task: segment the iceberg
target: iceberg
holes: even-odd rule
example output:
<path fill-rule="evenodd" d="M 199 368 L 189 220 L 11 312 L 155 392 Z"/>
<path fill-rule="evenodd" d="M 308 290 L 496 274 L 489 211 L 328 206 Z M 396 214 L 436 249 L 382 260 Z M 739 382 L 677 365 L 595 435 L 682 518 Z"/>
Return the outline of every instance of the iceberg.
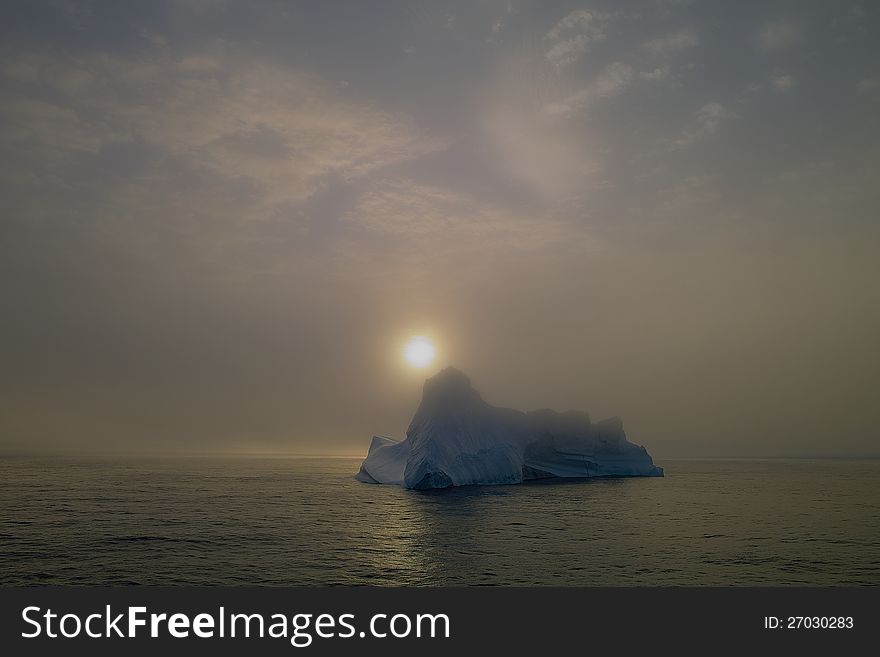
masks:
<path fill-rule="evenodd" d="M 431 489 L 480 484 L 512 484 L 538 479 L 637 476 L 663 476 L 663 469 L 656 466 L 645 448 L 628 441 L 619 417 L 592 423 L 587 413 L 544 410 L 528 412 L 492 406 L 484 401 L 461 371 L 450 367 L 427 380 L 424 385 L 422 399 L 403 440 L 374 436 L 356 479 L 366 483 L 399 485 L 409 489 Z"/>

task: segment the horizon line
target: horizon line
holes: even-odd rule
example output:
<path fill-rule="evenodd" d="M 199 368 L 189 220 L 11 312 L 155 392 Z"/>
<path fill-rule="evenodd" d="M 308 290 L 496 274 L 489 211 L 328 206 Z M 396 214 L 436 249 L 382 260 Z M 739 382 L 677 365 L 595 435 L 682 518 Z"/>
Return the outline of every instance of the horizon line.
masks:
<path fill-rule="evenodd" d="M 186 451 L 166 450 L 159 451 L 139 450 L 126 451 L 112 450 L 66 449 L 48 449 L 36 450 L 0 448 L 0 458 L 31 457 L 56 458 L 86 458 L 91 457 L 140 458 L 272 458 L 307 459 L 362 459 L 366 457 L 366 452 L 356 454 L 340 453 L 273 451 L 195 450 Z M 667 455 L 653 456 L 654 460 L 696 461 L 721 460 L 880 460 L 880 453 L 807 453 L 805 454 L 783 454 L 761 455 L 750 454 L 702 455 Z"/>

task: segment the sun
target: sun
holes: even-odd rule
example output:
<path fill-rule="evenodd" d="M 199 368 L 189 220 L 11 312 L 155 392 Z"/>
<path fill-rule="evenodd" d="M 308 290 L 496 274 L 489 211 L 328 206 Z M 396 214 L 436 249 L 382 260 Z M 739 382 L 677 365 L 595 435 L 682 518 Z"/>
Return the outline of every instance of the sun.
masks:
<path fill-rule="evenodd" d="M 436 354 L 436 349 L 431 340 L 423 336 L 415 336 L 407 344 L 405 348 L 404 354 L 407 361 L 412 367 L 419 368 L 427 367 L 434 359 Z"/>

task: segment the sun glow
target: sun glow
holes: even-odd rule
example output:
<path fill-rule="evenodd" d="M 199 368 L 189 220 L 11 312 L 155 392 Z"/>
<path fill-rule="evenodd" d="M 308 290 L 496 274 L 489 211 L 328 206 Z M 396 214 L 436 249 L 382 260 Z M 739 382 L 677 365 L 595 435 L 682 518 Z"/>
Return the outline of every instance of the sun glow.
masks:
<path fill-rule="evenodd" d="M 406 345 L 404 354 L 407 361 L 412 367 L 419 368 L 427 367 L 434 359 L 436 354 L 436 349 L 433 343 L 427 338 L 423 336 L 415 336 Z"/>

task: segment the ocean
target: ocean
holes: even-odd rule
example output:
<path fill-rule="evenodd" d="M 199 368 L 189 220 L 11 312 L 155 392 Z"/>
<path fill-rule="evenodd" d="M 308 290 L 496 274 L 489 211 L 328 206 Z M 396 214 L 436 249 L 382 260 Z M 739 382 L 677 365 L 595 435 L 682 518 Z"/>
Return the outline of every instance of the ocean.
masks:
<path fill-rule="evenodd" d="M 421 492 L 355 482 L 359 459 L 269 458 L 58 459 L 7 457 L 0 459 L 0 585 L 347 585 L 420 586 L 506 585 L 537 586 L 880 585 L 880 460 L 657 460 L 666 470 L 665 478 L 620 478 L 477 487 Z"/>

